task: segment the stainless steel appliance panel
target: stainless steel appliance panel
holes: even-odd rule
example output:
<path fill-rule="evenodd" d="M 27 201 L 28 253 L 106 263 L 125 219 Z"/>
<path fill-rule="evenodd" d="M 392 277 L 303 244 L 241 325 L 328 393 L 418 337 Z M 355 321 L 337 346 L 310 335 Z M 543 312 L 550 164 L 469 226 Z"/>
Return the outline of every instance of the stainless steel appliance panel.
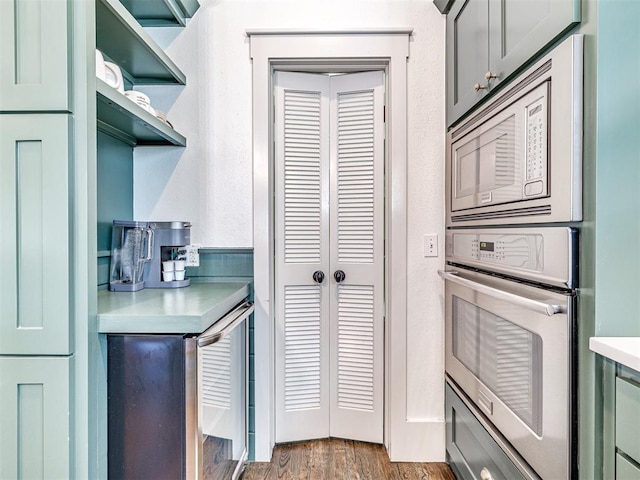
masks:
<path fill-rule="evenodd" d="M 573 35 L 511 82 L 485 105 L 478 113 L 449 131 L 446 138 L 446 223 L 448 227 L 579 221 L 582 217 L 582 115 L 583 35 Z"/>
<path fill-rule="evenodd" d="M 445 248 L 447 262 L 466 265 L 561 288 L 576 288 L 578 279 L 577 263 L 578 233 L 576 229 L 567 227 L 547 227 L 543 229 L 537 228 L 526 228 L 456 229 L 447 230 Z"/>
<path fill-rule="evenodd" d="M 538 474 L 543 478 L 568 478 L 570 469 L 571 421 L 571 348 L 575 314 L 575 296 L 571 293 L 558 293 L 467 270 L 439 272 L 445 280 L 445 364 L 447 373 Z"/>
<path fill-rule="evenodd" d="M 108 478 L 155 479 L 163 478 L 197 480 L 236 480 L 240 476 L 248 451 L 247 354 L 248 350 L 247 319 L 254 309 L 253 303 L 243 302 L 199 336 L 148 334 L 108 335 Z M 208 369 L 204 360 L 208 354 L 214 358 Z M 213 403 L 213 410 L 206 408 Z"/>

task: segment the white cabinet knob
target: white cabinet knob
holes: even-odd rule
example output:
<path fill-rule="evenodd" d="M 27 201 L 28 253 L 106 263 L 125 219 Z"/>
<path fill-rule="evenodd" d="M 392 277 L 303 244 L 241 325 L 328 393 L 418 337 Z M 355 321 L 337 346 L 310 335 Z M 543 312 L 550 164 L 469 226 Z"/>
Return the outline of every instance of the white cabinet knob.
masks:
<path fill-rule="evenodd" d="M 493 478 L 489 470 L 485 467 L 483 467 L 480 473 L 480 479 L 483 480 L 493 480 Z"/>

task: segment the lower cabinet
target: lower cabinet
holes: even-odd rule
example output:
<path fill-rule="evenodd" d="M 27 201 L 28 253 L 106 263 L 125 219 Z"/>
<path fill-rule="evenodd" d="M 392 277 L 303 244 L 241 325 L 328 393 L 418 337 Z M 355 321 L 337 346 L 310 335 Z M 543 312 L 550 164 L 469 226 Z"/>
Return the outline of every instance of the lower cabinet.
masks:
<path fill-rule="evenodd" d="M 616 480 L 640 480 L 640 417 L 638 413 L 640 409 L 640 372 L 635 371 L 618 366 L 615 382 L 615 476 Z"/>
<path fill-rule="evenodd" d="M 640 468 L 637 463 L 636 463 L 631 460 L 629 460 L 619 453 L 617 453 L 616 456 L 615 466 L 616 470 L 616 480 L 640 480 Z"/>
<path fill-rule="evenodd" d="M 12 357 L 6 356 L 0 358 L 0 479 L 71 479 L 70 446 L 71 425 L 70 410 L 70 373 L 73 361 L 71 357 Z"/>
<path fill-rule="evenodd" d="M 497 480 L 520 480 L 525 478 L 489 434 L 450 386 L 446 384 L 446 444 L 447 460 L 458 480 L 492 479 Z"/>

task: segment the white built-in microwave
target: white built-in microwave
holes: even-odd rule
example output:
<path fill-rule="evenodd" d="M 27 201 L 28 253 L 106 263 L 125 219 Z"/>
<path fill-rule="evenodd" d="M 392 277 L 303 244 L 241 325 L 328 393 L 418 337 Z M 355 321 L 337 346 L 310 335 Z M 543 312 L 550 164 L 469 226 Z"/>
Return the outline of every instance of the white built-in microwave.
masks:
<path fill-rule="evenodd" d="M 582 220 L 582 167 L 583 35 L 573 35 L 557 46 L 549 53 L 513 80 L 498 94 L 447 133 L 446 169 L 447 191 L 447 227 L 486 225 L 569 222 Z"/>

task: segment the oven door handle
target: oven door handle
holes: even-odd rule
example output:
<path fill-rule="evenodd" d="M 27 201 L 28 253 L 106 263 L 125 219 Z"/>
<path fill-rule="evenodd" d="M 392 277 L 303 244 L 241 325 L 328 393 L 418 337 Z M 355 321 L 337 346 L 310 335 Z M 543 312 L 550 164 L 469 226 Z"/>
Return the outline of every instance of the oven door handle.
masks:
<path fill-rule="evenodd" d="M 508 292 L 501 290 L 458 276 L 458 272 L 454 271 L 448 271 L 438 270 L 438 274 L 444 279 L 487 295 L 520 306 L 529 310 L 549 316 L 567 312 L 566 306 L 562 305 L 556 305 L 524 297 Z"/>
<path fill-rule="evenodd" d="M 241 322 L 244 320 L 254 311 L 255 307 L 253 303 L 247 301 L 242 304 L 218 321 L 197 338 L 197 343 L 198 347 L 205 347 L 221 340 Z"/>

